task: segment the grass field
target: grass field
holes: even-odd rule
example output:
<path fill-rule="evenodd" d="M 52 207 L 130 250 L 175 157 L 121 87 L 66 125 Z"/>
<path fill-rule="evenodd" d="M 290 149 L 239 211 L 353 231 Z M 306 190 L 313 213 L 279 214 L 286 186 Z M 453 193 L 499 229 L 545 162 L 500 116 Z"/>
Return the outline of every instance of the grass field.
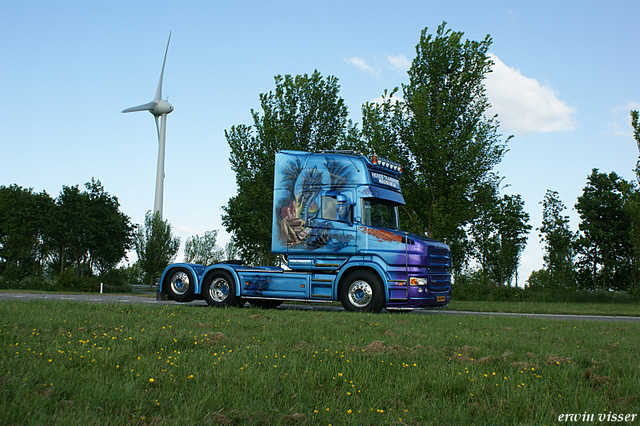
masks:
<path fill-rule="evenodd" d="M 640 316 L 640 304 L 616 304 L 594 303 L 555 303 L 533 302 L 512 302 L 490 301 L 462 301 L 452 300 L 450 304 L 445 308 L 448 310 L 453 310 L 479 312 L 500 312 L 521 313 L 544 314 L 594 315 L 619 316 Z"/>
<path fill-rule="evenodd" d="M 0 424 L 37 424 L 190 425 L 194 424 L 427 425 L 520 425 L 566 424 L 557 420 L 561 414 L 640 414 L 640 324 L 623 322 L 569 321 L 498 317 L 400 314 L 361 314 L 300 310 L 218 309 L 189 306 L 122 305 L 43 301 L 0 301 Z"/>

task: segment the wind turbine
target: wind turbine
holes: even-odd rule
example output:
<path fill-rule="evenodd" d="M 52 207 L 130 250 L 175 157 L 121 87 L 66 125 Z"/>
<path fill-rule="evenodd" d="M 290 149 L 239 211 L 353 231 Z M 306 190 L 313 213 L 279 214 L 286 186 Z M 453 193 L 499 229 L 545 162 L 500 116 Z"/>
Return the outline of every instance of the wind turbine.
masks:
<path fill-rule="evenodd" d="M 166 49 L 164 59 L 156 93 L 154 99 L 149 103 L 125 109 L 121 113 L 126 113 L 140 111 L 148 111 L 154 116 L 158 135 L 158 140 L 159 144 L 155 195 L 154 208 L 154 213 L 158 210 L 162 219 L 163 199 L 164 173 L 166 129 L 166 123 L 167 115 L 175 109 L 166 100 L 162 100 L 162 89 L 163 77 L 168 50 L 171 37 L 171 31 L 169 37 Z M 160 117 L 160 125 L 158 120 Z"/>

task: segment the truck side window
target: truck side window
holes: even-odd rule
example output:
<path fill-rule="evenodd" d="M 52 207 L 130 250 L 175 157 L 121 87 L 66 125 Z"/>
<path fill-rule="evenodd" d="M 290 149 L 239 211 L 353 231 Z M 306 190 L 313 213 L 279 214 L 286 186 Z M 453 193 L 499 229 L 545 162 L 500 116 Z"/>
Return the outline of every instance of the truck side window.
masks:
<path fill-rule="evenodd" d="M 371 211 L 370 202 L 367 200 L 362 200 L 362 216 L 363 214 L 362 222 L 364 225 L 371 226 Z"/>
<path fill-rule="evenodd" d="M 322 219 L 329 220 L 333 220 L 333 221 L 337 220 L 336 213 L 337 205 L 337 201 L 336 197 L 327 196 L 323 196 L 321 200 L 322 206 L 321 211 L 321 215 Z"/>
<path fill-rule="evenodd" d="M 341 194 L 336 195 L 338 196 L 322 196 L 321 201 L 322 204 L 321 209 L 321 215 L 322 219 L 327 220 L 347 222 L 352 222 L 352 205 L 348 203 L 348 198 Z"/>
<path fill-rule="evenodd" d="M 365 225 L 398 230 L 397 212 L 397 208 L 395 205 L 378 200 L 373 199 L 369 200 L 363 199 L 363 224 Z"/>

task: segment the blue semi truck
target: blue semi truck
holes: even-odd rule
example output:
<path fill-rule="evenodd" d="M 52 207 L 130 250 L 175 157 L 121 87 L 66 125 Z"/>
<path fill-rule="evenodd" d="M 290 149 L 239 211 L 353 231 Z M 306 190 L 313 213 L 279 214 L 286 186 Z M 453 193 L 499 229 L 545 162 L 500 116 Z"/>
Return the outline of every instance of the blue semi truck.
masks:
<path fill-rule="evenodd" d="M 281 266 L 248 266 L 239 261 L 228 261 L 210 265 L 175 263 L 166 268 L 160 280 L 159 292 L 181 303 L 202 298 L 211 306 L 240 306 L 248 302 L 255 306 L 274 307 L 286 301 L 309 302 L 327 302 L 340 301 L 346 310 L 378 312 L 384 309 L 415 309 L 444 306 L 449 302 L 451 294 L 450 248 L 441 242 L 400 230 L 397 209 L 405 203 L 400 186 L 401 166 L 375 156 L 369 158 L 358 154 L 333 151 L 316 153 L 283 150 L 275 155 L 272 237 L 272 252 L 281 256 Z"/>

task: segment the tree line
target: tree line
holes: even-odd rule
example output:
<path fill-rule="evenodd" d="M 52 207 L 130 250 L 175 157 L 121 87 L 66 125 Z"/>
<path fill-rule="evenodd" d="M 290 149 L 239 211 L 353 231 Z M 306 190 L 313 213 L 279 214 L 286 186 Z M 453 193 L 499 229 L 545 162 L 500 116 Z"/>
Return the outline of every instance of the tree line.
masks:
<path fill-rule="evenodd" d="M 68 267 L 76 268 L 79 277 L 94 272 L 105 272 L 113 268 L 123 257 L 126 251 L 131 248 L 133 227 L 128 216 L 120 212 L 117 198 L 107 193 L 99 180 L 93 179 L 85 184 L 85 190 L 80 190 L 79 186 L 64 186 L 58 196 L 54 199 L 45 191 L 37 193 L 30 188 L 23 188 L 15 184 L 8 186 L 0 186 L 0 255 L 2 259 L 3 277 L 17 277 L 40 273 L 47 270 L 61 272 Z"/>
<path fill-rule="evenodd" d="M 37 192 L 14 184 L 0 187 L 0 288 L 52 289 L 78 291 L 96 291 L 100 283 L 106 284 L 108 291 L 130 291 L 130 284 L 147 283 L 152 286 L 167 266 L 174 261 L 180 246 L 180 238 L 173 234 L 171 225 L 157 213 L 147 212 L 143 225 L 133 224 L 128 216 L 121 211 L 118 199 L 107 192 L 99 180 L 93 179 L 83 187 L 63 185 L 61 192 L 55 199 L 45 191 Z M 223 260 L 226 255 L 234 256 L 233 245 L 228 245 L 225 251 L 216 245 L 217 231 L 208 231 L 202 236 L 195 235 L 187 239 L 185 246 L 185 262 L 209 264 Z M 133 264 L 122 265 L 128 253 L 135 251 L 137 259 Z"/>
<path fill-rule="evenodd" d="M 635 293 L 638 289 L 638 281 L 640 277 L 640 189 L 638 185 L 640 181 L 640 155 L 635 169 L 636 181 L 627 181 L 614 172 L 604 173 L 594 168 L 588 178 L 582 194 L 577 200 L 575 207 L 581 219 L 576 232 L 571 231 L 569 218 L 564 212 L 567 208 L 562 202 L 557 192 L 548 190 L 542 202 L 543 210 L 543 222 L 539 230 L 541 239 L 544 244 L 544 268 L 538 271 L 534 271 L 529 279 L 530 287 L 551 289 L 628 290 Z M 640 128 L 637 111 L 631 111 L 631 122 L 640 154 Z"/>

